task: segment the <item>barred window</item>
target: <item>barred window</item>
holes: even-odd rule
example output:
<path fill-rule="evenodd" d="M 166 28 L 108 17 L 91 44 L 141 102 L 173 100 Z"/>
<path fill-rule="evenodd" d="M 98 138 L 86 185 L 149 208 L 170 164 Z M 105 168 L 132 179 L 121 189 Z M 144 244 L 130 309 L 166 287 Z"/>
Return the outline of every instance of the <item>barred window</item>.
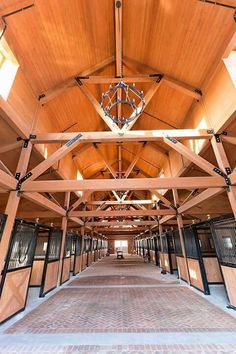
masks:
<path fill-rule="evenodd" d="M 228 219 L 230 220 L 223 221 L 213 222 L 213 235 L 216 247 L 216 249 L 220 262 L 233 265 L 236 265 L 236 223 L 234 219 Z"/>
<path fill-rule="evenodd" d="M 10 254 L 8 266 L 8 270 L 18 268 L 26 267 L 32 265 L 34 256 L 36 237 L 36 229 L 35 225 L 31 224 L 21 223 L 23 222 L 16 221 L 15 226 L 13 232 L 10 250 Z"/>

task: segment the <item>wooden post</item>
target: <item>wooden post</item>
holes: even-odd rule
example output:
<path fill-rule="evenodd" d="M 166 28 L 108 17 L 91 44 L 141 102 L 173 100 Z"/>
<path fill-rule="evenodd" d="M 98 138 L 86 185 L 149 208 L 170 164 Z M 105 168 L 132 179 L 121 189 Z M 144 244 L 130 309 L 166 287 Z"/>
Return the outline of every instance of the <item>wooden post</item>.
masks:
<path fill-rule="evenodd" d="M 186 267 L 187 280 L 188 284 L 190 284 L 190 280 L 188 267 L 186 254 L 184 241 L 183 228 L 183 221 L 182 216 L 181 214 L 177 214 L 177 221 L 179 233 L 181 246 L 182 251 L 184 259 L 185 269 Z M 176 189 L 172 189 L 173 196 L 175 207 L 178 208 L 179 206 L 179 201 L 178 192 Z"/>
<path fill-rule="evenodd" d="M 2 271 L 4 267 L 5 260 L 8 252 L 11 236 L 12 231 L 14 224 L 16 215 L 20 200 L 20 193 L 17 191 L 11 191 L 8 200 L 7 205 L 5 211 L 7 218 L 0 244 L 0 279 L 1 277 Z M 23 177 L 26 173 L 31 154 L 32 148 L 32 144 L 29 142 L 23 142 L 21 153 L 18 163 L 16 171 L 16 176 L 18 180 Z"/>
<path fill-rule="evenodd" d="M 58 277 L 57 282 L 57 286 L 60 286 L 60 282 L 62 273 L 62 269 L 64 254 L 65 244 L 67 232 L 68 218 L 69 217 L 65 216 L 62 219 L 62 232 L 63 230 L 61 245 L 60 257 L 59 262 Z M 66 192 L 65 194 L 65 198 L 64 205 L 66 210 L 70 209 L 69 208 L 70 198 L 70 192 Z"/>
<path fill-rule="evenodd" d="M 225 173 L 225 175 L 230 177 L 231 169 L 222 141 L 219 135 L 215 135 L 212 139 L 211 142 L 216 159 L 220 169 Z M 226 191 L 227 189 L 227 193 L 230 204 L 235 218 L 236 220 L 236 186 L 234 186 L 228 185 Z"/>

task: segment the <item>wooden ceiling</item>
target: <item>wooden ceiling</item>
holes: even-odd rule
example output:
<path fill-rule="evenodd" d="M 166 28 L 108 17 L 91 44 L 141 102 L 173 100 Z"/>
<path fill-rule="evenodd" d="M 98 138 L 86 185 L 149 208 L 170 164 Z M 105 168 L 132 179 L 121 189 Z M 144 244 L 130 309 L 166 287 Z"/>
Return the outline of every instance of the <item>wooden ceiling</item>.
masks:
<path fill-rule="evenodd" d="M 123 0 L 123 11 L 122 9 L 124 75 L 135 74 L 139 72 L 147 74 L 160 72 L 195 88 L 202 89 L 213 67 L 217 66 L 222 57 L 222 53 L 234 26 L 233 11 L 225 7 L 216 6 L 196 0 Z M 35 97 L 76 75 L 112 57 L 115 59 L 115 20 L 114 1 L 110 0 L 32 0 L 35 6 L 23 12 L 7 18 L 7 29 L 5 37 L 20 65 L 21 70 Z M 66 90 L 49 102 L 40 107 L 36 132 L 42 129 L 40 122 L 47 122 L 45 130 L 57 132 L 72 131 L 104 131 L 109 129 L 84 94 L 76 86 Z M 162 85 L 139 118 L 133 129 L 140 130 L 182 128 L 187 115 L 195 99 L 167 85 Z M 166 154 L 170 148 L 160 143 L 148 143 L 144 148 L 132 174 L 137 177 L 158 176 L 166 162 Z M 111 176 L 101 156 L 97 152 L 93 145 L 87 146 L 82 145 L 73 152 L 75 167 L 79 168 L 84 178 Z M 118 146 L 114 144 L 103 144 L 98 146 L 104 158 L 117 171 L 119 167 L 118 154 Z M 137 144 L 123 144 L 121 148 L 122 160 L 122 171 L 126 170 L 134 158 L 139 148 Z M 109 85 L 89 85 L 89 89 L 100 103 L 101 95 Z M 30 1 L 8 0 L 1 0 L 0 12 L 18 4 L 28 4 Z M 115 76 L 116 65 L 114 61 L 95 74 Z M 137 87 L 146 92 L 151 84 L 141 82 Z M 236 6 L 236 0 L 217 1 Z M 15 151 L 13 157 L 14 162 L 19 152 Z M 235 165 L 235 158 L 231 156 Z"/>

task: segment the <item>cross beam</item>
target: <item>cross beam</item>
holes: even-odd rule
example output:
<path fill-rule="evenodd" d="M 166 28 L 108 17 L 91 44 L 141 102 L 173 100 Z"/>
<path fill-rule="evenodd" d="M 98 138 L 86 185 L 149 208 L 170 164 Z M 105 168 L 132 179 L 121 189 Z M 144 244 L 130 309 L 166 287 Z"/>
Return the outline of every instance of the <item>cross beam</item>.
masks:
<path fill-rule="evenodd" d="M 162 178 L 143 178 L 119 179 L 79 180 L 61 180 L 39 181 L 26 181 L 22 186 L 21 190 L 24 191 L 53 192 L 78 191 L 107 191 L 114 190 L 118 191 L 131 190 L 170 189 L 174 188 L 179 189 L 214 188 L 219 187 L 226 187 L 226 182 L 224 178 L 216 176 L 218 177 L 184 177 Z"/>
<path fill-rule="evenodd" d="M 88 132 L 81 132 L 80 143 L 97 143 L 102 142 L 100 143 L 108 142 L 113 143 L 120 142 L 132 142 L 137 143 L 137 141 L 141 142 L 148 141 L 162 141 L 165 136 L 172 137 L 179 140 L 198 139 L 206 139 L 210 140 L 213 135 L 213 130 L 205 129 L 176 129 L 171 130 L 134 130 L 123 133 L 125 134 L 120 134 L 117 132 L 104 131 Z M 31 143 L 38 144 L 61 143 L 66 142 L 74 138 L 78 135 L 78 131 L 73 133 L 44 133 L 32 135 Z"/>

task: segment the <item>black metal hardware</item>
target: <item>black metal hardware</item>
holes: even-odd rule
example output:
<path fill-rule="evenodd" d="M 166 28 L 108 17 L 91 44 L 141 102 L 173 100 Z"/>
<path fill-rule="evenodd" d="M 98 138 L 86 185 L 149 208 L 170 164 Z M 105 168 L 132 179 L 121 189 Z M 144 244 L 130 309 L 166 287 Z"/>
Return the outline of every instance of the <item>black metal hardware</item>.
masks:
<path fill-rule="evenodd" d="M 38 101 L 42 100 L 41 99 L 46 97 L 46 95 L 44 94 L 40 94 L 38 97 Z"/>
<path fill-rule="evenodd" d="M 65 146 L 69 147 L 82 137 L 82 134 L 77 134 L 77 135 L 65 144 Z"/>
<path fill-rule="evenodd" d="M 83 84 L 79 77 L 75 77 L 75 79 L 78 85 L 80 86 L 84 85 Z"/>
<path fill-rule="evenodd" d="M 172 137 L 168 136 L 165 137 L 173 143 L 176 144 L 178 143 L 178 140 Z"/>
<path fill-rule="evenodd" d="M 30 134 L 29 137 L 30 141 L 32 139 L 36 139 L 36 135 L 34 134 Z"/>

